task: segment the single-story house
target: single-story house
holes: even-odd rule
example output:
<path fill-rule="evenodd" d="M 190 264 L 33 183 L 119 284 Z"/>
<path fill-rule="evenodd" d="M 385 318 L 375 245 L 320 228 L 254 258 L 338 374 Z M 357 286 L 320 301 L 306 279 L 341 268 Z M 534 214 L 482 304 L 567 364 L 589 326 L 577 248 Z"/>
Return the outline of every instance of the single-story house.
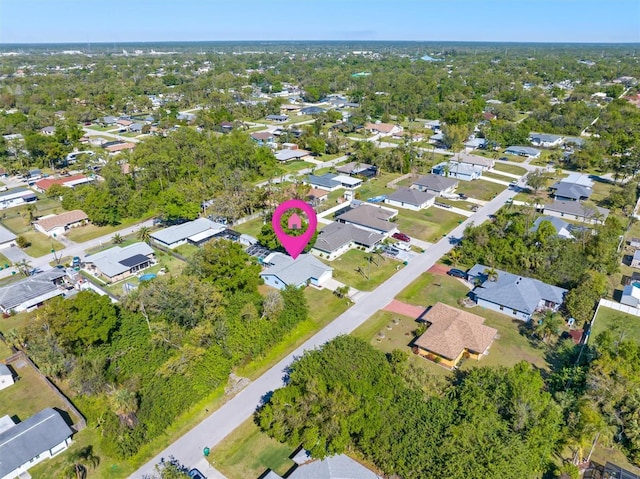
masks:
<path fill-rule="evenodd" d="M 118 119 L 116 117 L 112 116 L 106 116 L 101 119 L 101 123 L 105 126 L 108 126 L 115 125 Z"/>
<path fill-rule="evenodd" d="M 181 224 L 168 227 L 150 234 L 151 240 L 158 245 L 166 248 L 173 249 L 183 244 L 189 243 L 196 244 L 200 244 L 212 238 L 226 229 L 226 225 L 212 221 L 207 218 L 199 218 L 195 220 Z"/>
<path fill-rule="evenodd" d="M 392 124 L 384 123 L 368 123 L 365 125 L 365 129 L 375 134 L 378 134 L 382 136 L 386 136 L 395 134 L 403 131 L 403 128 L 401 126 Z"/>
<path fill-rule="evenodd" d="M 430 136 L 428 142 L 431 144 L 438 145 L 444 147 L 445 147 L 444 142 L 444 133 L 440 131 L 439 131 L 434 134 Z"/>
<path fill-rule="evenodd" d="M 487 140 L 483 138 L 474 138 L 467 140 L 464 144 L 465 147 L 469 149 L 483 149 L 485 148 L 487 144 Z"/>
<path fill-rule="evenodd" d="M 266 120 L 282 123 L 286 122 L 289 118 L 287 115 L 271 114 L 266 116 Z"/>
<path fill-rule="evenodd" d="M 105 150 L 111 154 L 116 154 L 122 151 L 127 150 L 131 150 L 135 148 L 135 143 L 118 141 L 110 142 L 101 145 Z"/>
<path fill-rule="evenodd" d="M 482 113 L 483 119 L 487 121 L 492 121 L 497 119 L 497 117 L 494 113 L 485 111 L 485 112 Z"/>
<path fill-rule="evenodd" d="M 587 199 L 591 196 L 594 182 L 588 175 L 577 173 L 572 173 L 566 178 L 564 178 L 550 187 L 555 198 L 559 200 L 575 201 L 579 201 Z"/>
<path fill-rule="evenodd" d="M 33 223 L 36 230 L 48 236 L 60 236 L 62 235 L 71 228 L 84 225 L 88 220 L 87 214 L 81 210 L 73 210 L 61 214 L 55 215 L 54 214 L 39 218 L 38 220 Z"/>
<path fill-rule="evenodd" d="M 391 236 L 398 231 L 397 224 L 390 221 L 397 216 L 399 211 L 380 206 L 376 206 L 365 203 L 360 203 L 351 209 L 337 217 L 336 221 L 342 223 L 352 224 L 371 231 L 380 233 L 386 236 Z"/>
<path fill-rule="evenodd" d="M 186 113 L 178 113 L 176 117 L 177 120 L 181 121 L 192 122 L 196 120 L 196 114 L 192 113 L 188 113 L 184 112 Z"/>
<path fill-rule="evenodd" d="M 449 368 L 454 368 L 465 355 L 479 361 L 487 352 L 498 332 L 497 329 L 483 325 L 484 318 L 469 312 L 438 302 L 427 311 L 420 319 L 429 325 L 426 331 L 413 342 L 413 350 L 416 354 L 437 360 L 441 364 Z"/>
<path fill-rule="evenodd" d="M 332 278 L 332 274 L 333 268 L 326 265 L 312 255 L 308 254 L 300 254 L 295 260 L 289 256 L 281 253 L 273 253 L 264 258 L 264 263 L 267 267 L 260 274 L 267 285 L 283 290 L 286 286 L 291 285 L 298 287 L 303 287 L 309 284 L 317 286 L 321 286 L 328 280 Z"/>
<path fill-rule="evenodd" d="M 301 449 L 290 458 L 296 464 L 284 477 L 269 469 L 265 474 L 261 476 L 261 479 L 366 479 L 383 479 L 366 467 L 344 454 L 329 456 L 321 460 L 314 460 L 308 451 Z"/>
<path fill-rule="evenodd" d="M 94 179 L 82 174 L 75 174 L 77 175 L 63 176 L 56 178 L 45 178 L 37 181 L 34 185 L 34 189 L 41 193 L 45 193 L 54 185 L 58 185 L 72 188 L 81 185 L 93 182 Z"/>
<path fill-rule="evenodd" d="M 479 167 L 484 171 L 489 170 L 495 166 L 495 160 L 492 159 L 474 155 L 460 154 L 455 157 L 455 161 L 460 163 L 467 164 L 474 166 Z"/>
<path fill-rule="evenodd" d="M 56 130 L 55 126 L 48 126 L 41 129 L 41 133 L 45 135 L 50 136 L 54 135 Z"/>
<path fill-rule="evenodd" d="M 640 250 L 636 250 L 633 255 L 632 258 L 630 265 L 633 268 L 640 269 Z"/>
<path fill-rule="evenodd" d="M 443 162 L 436 165 L 432 168 L 431 173 L 443 176 L 450 178 L 454 178 L 465 181 L 471 181 L 479 178 L 482 174 L 483 169 L 480 167 L 455 161 L 450 161 L 448 162 Z"/>
<path fill-rule="evenodd" d="M 341 183 L 335 180 L 336 175 L 331 173 L 327 173 L 321 176 L 312 175 L 308 175 L 304 182 L 309 185 L 313 188 L 323 189 L 331 192 L 338 189 L 342 187 Z"/>
<path fill-rule="evenodd" d="M 426 122 L 425 123 L 425 128 L 430 129 L 433 131 L 440 131 L 441 127 L 441 123 L 440 120 L 431 120 Z"/>
<path fill-rule="evenodd" d="M 534 146 L 539 147 L 549 148 L 558 147 L 563 143 L 564 139 L 562 136 L 549 134 L 530 132 L 529 139 Z"/>
<path fill-rule="evenodd" d="M 433 205 L 437 195 L 433 193 L 425 192 L 416 189 L 408 188 L 398 188 L 395 192 L 387 196 L 387 198 L 383 201 L 387 204 L 416 211 L 418 211 Z"/>
<path fill-rule="evenodd" d="M 0 249 L 6 248 L 11 246 L 15 241 L 17 237 L 16 235 L 6 228 L 0 224 Z"/>
<path fill-rule="evenodd" d="M 311 106 L 303 108 L 299 111 L 300 116 L 301 115 L 311 115 L 324 113 L 327 111 L 326 110 L 320 107 L 314 106 Z"/>
<path fill-rule="evenodd" d="M 606 462 L 603 473 L 602 477 L 608 479 L 640 479 L 640 475 L 634 472 L 630 471 L 610 462 Z"/>
<path fill-rule="evenodd" d="M 547 310 L 557 311 L 563 303 L 567 290 L 544 283 L 538 280 L 513 274 L 499 270 L 495 270 L 495 277 L 489 277 L 489 267 L 477 263 L 467 273 L 468 280 L 476 285 L 472 293 L 472 297 L 478 305 L 513 317 L 528 322 L 536 311 Z"/>
<path fill-rule="evenodd" d="M 634 247 L 632 248 L 640 249 L 640 238 L 634 237 L 629 240 L 629 246 Z"/>
<path fill-rule="evenodd" d="M 234 126 L 232 122 L 226 121 L 224 121 L 220 123 L 220 130 L 224 133 L 228 133 L 232 131 Z"/>
<path fill-rule="evenodd" d="M 59 287 L 64 281 L 66 274 L 64 271 L 57 268 L 27 277 L 19 281 L 0 287 L 0 310 L 4 313 L 28 311 L 34 310 L 44 303 L 45 301 L 54 297 L 64 295 L 63 289 Z"/>
<path fill-rule="evenodd" d="M 0 195 L 0 209 L 5 209 L 21 205 L 25 203 L 29 203 L 37 201 L 37 196 L 33 191 L 22 188 L 18 188 L 7 191 L 5 194 Z"/>
<path fill-rule="evenodd" d="M 302 106 L 301 105 L 291 104 L 285 104 L 280 107 L 280 109 L 283 114 L 286 113 L 295 113 L 299 112 L 302 108 Z"/>
<path fill-rule="evenodd" d="M 628 285 L 624 286 L 622 293 L 620 303 L 636 308 L 640 306 L 640 282 L 635 282 Z"/>
<path fill-rule="evenodd" d="M 333 177 L 333 181 L 338 182 L 343 188 L 350 189 L 358 188 L 363 184 L 363 180 L 359 178 L 351 176 L 345 175 L 337 175 Z"/>
<path fill-rule="evenodd" d="M 15 383 L 14 379 L 13 374 L 11 370 L 7 365 L 0 363 L 0 390 L 5 389 L 9 387 Z"/>
<path fill-rule="evenodd" d="M 283 149 L 275 153 L 275 158 L 279 161 L 284 162 L 294 160 L 303 160 L 309 158 L 312 154 L 308 151 L 300 149 Z"/>
<path fill-rule="evenodd" d="M 369 252 L 382 241 L 385 239 L 385 235 L 347 223 L 341 223 L 336 221 L 328 225 L 319 231 L 312 253 L 330 260 L 337 258 L 350 249 L 356 247 L 362 247 Z"/>
<path fill-rule="evenodd" d="M 535 148 L 524 146 L 509 146 L 503 153 L 508 154 L 519 156 L 526 156 L 534 159 L 540 157 L 541 151 Z"/>
<path fill-rule="evenodd" d="M 254 132 L 250 134 L 250 135 L 253 140 L 260 146 L 269 144 L 269 145 L 274 143 L 274 137 L 273 133 L 269 132 Z"/>
<path fill-rule="evenodd" d="M 586 205 L 577 201 L 567 201 L 555 200 L 553 203 L 544 205 L 543 210 L 544 214 L 592 224 L 604 224 L 605 221 L 609 214 L 609 210 L 601 207 Z"/>
<path fill-rule="evenodd" d="M 143 242 L 138 242 L 125 247 L 116 246 L 111 248 L 85 257 L 85 264 L 87 264 L 89 271 L 103 276 L 110 282 L 116 282 L 126 278 L 154 264 L 154 250 L 147 244 Z"/>
<path fill-rule="evenodd" d="M 358 162 L 354 161 L 341 166 L 336 168 L 336 171 L 339 173 L 354 176 L 362 176 L 368 178 L 376 177 L 378 169 L 377 166 L 371 165 L 366 163 Z"/>
<path fill-rule="evenodd" d="M 547 216 L 542 216 L 537 218 L 533 225 L 530 229 L 531 232 L 537 232 L 538 228 L 539 228 L 541 223 L 546 221 L 552 225 L 556 232 L 556 236 L 563 239 L 574 239 L 572 232 L 575 228 L 575 226 L 557 217 Z"/>
<path fill-rule="evenodd" d="M 71 442 L 73 432 L 59 412 L 52 408 L 46 408 L 39 412 L 19 423 L 13 424 L 11 419 L 6 420 L 2 418 L 3 429 L 0 435 L 0 479 L 12 479 L 21 475 L 36 464 L 46 459 L 51 458 L 67 448 Z"/>
<path fill-rule="evenodd" d="M 141 133 L 144 125 L 142 123 L 136 122 L 137 123 L 133 123 L 129 126 L 128 130 L 133 133 Z"/>
<path fill-rule="evenodd" d="M 116 122 L 116 124 L 125 129 L 129 127 L 133 124 L 133 123 L 134 122 L 129 119 L 119 118 Z"/>
<path fill-rule="evenodd" d="M 329 192 L 325 190 L 316 188 L 311 188 L 309 192 L 307 193 L 306 197 L 310 202 L 314 206 L 319 204 L 325 201 L 328 197 Z"/>
<path fill-rule="evenodd" d="M 433 174 L 429 174 L 420 177 L 412 183 L 411 187 L 420 191 L 433 193 L 439 196 L 450 194 L 458 187 L 459 182 L 455 179 Z"/>

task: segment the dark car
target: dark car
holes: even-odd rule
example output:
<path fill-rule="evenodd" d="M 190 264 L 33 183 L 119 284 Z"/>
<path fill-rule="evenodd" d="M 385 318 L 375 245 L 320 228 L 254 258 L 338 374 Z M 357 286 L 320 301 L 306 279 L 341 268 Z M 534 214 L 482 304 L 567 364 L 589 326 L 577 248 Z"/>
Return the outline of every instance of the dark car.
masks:
<path fill-rule="evenodd" d="M 199 470 L 194 468 L 189 471 L 189 477 L 193 478 L 194 479 L 206 479 L 206 478 Z"/>
<path fill-rule="evenodd" d="M 447 273 L 448 275 L 459 278 L 466 279 L 467 275 L 466 272 L 463 271 L 459 269 L 451 268 Z"/>
<path fill-rule="evenodd" d="M 499 160 L 502 161 L 509 161 L 509 158 L 507 157 L 500 157 Z"/>
<path fill-rule="evenodd" d="M 398 240 L 405 242 L 410 242 L 411 240 L 409 236 L 403 233 L 398 232 L 398 233 L 393 234 L 393 236 L 392 237 Z"/>

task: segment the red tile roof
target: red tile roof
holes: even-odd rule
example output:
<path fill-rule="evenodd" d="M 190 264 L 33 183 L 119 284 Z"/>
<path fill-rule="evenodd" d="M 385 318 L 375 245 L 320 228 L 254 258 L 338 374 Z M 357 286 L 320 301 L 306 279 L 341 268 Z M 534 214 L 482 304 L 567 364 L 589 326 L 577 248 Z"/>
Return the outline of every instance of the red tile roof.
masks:
<path fill-rule="evenodd" d="M 47 178 L 40 180 L 35 183 L 35 186 L 39 189 L 47 192 L 49 188 L 54 185 L 62 185 L 65 183 L 72 181 L 86 178 L 86 176 L 82 174 L 75 175 L 57 178 Z"/>

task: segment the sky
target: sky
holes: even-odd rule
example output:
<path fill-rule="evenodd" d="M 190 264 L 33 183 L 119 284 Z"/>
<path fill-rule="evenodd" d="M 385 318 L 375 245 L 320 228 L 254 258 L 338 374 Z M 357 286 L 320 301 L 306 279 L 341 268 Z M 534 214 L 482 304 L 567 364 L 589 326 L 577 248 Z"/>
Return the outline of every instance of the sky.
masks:
<path fill-rule="evenodd" d="M 0 43 L 83 43 L 116 42 L 262 40 L 376 40 L 534 42 L 577 42 L 640 43 L 640 0 L 345 0 L 133 0 L 129 1 L 67 0 L 0 0 Z"/>

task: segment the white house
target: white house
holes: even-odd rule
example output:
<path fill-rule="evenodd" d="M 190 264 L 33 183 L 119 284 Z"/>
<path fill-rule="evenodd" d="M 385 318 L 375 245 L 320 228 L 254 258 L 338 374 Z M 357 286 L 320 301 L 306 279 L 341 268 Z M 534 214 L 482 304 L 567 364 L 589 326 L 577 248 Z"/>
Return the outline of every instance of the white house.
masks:
<path fill-rule="evenodd" d="M 191 242 L 196 245 L 200 244 L 226 229 L 225 225 L 212 221 L 207 218 L 198 218 L 198 219 L 178 225 L 173 226 L 151 233 L 150 237 L 155 244 L 166 248 L 173 249 L 181 245 Z"/>
<path fill-rule="evenodd" d="M 49 215 L 39 219 L 33 223 L 35 229 L 40 232 L 50 237 L 64 235 L 65 232 L 72 228 L 84 225 L 88 220 L 88 215 L 81 210 L 74 210 L 56 215 Z"/>
<path fill-rule="evenodd" d="M 8 247 L 12 244 L 14 244 L 15 239 L 17 238 L 15 234 L 10 231 L 3 226 L 0 225 L 0 249 Z"/>
<path fill-rule="evenodd" d="M 3 195 L 0 195 L 0 209 L 5 209 L 21 205 L 25 203 L 35 202 L 37 200 L 37 196 L 33 191 L 22 188 L 17 188 L 7 192 Z"/>
<path fill-rule="evenodd" d="M 333 222 L 320 230 L 316 242 L 311 252 L 321 257 L 332 260 L 340 256 L 347 251 L 352 248 L 358 247 L 370 251 L 382 241 L 386 238 L 383 234 L 368 230 L 349 223 Z"/>
<path fill-rule="evenodd" d="M 0 479 L 13 479 L 22 474 L 35 465 L 62 452 L 69 446 L 73 432 L 59 412 L 52 408 L 47 408 L 17 424 L 10 424 L 14 421 L 1 418 L 2 432 L 0 432 Z"/>
<path fill-rule="evenodd" d="M 406 188 L 400 188 L 388 196 L 384 201 L 387 204 L 410 210 L 418 211 L 433 205 L 435 202 L 436 194 L 421 191 L 416 189 Z"/>
<path fill-rule="evenodd" d="M 564 139 L 562 136 L 550 134 L 539 133 L 531 132 L 529 136 L 529 140 L 531 141 L 532 145 L 538 147 L 551 148 L 560 146 L 563 143 Z"/>
<path fill-rule="evenodd" d="M 300 254 L 295 260 L 289 256 L 279 253 L 273 253 L 264 258 L 264 263 L 269 266 L 260 273 L 266 284 L 279 289 L 283 289 L 290 284 L 297 287 L 303 287 L 309 284 L 317 286 L 321 286 L 328 280 L 332 278 L 332 268 L 326 265 L 312 255 L 306 254 Z"/>
<path fill-rule="evenodd" d="M 14 380 L 13 375 L 11 371 L 8 366 L 4 364 L 0 364 L 0 390 L 7 388 L 14 384 Z"/>
<path fill-rule="evenodd" d="M 620 303 L 637 308 L 640 306 L 640 283 L 635 282 L 624 287 L 621 298 Z"/>

